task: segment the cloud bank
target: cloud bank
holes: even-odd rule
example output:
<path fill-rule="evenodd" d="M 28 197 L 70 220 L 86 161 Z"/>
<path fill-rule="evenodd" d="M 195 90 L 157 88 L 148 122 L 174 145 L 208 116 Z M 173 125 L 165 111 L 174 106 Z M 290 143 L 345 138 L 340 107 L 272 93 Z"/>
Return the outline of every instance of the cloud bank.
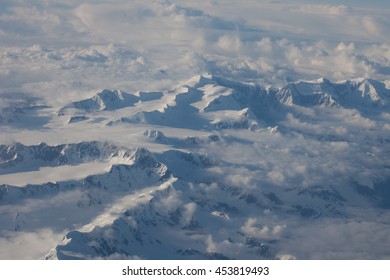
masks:
<path fill-rule="evenodd" d="M 212 0 L 199 3 L 191 1 L 170 2 L 166 1 L 137 1 L 127 2 L 119 1 L 53 1 L 49 2 L 31 1 L 28 7 L 21 1 L 3 2 L 0 11 L 0 51 L 2 92 L 22 92 L 42 95 L 54 103 L 100 88 L 119 88 L 129 91 L 143 89 L 155 90 L 170 87 L 197 74 L 207 72 L 237 79 L 281 86 L 286 82 L 324 77 L 334 80 L 368 77 L 384 80 L 390 72 L 389 9 L 371 10 L 356 7 L 311 4 L 305 5 L 268 1 L 246 1 L 244 6 L 240 1 L 229 1 L 229 6 Z"/>

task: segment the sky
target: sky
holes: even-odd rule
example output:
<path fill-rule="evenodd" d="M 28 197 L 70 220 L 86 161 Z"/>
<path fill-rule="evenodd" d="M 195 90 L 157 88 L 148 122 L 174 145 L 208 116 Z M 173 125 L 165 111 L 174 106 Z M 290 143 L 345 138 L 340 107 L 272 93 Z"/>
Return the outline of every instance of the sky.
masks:
<path fill-rule="evenodd" d="M 325 1 L 317 0 L 314 0 L 310 1 L 305 1 L 309 3 L 328 4 L 337 5 L 358 6 L 370 8 L 390 8 L 390 4 L 389 1 L 381 0 L 369 0 L 371 1 L 363 0 L 337 0 Z"/>

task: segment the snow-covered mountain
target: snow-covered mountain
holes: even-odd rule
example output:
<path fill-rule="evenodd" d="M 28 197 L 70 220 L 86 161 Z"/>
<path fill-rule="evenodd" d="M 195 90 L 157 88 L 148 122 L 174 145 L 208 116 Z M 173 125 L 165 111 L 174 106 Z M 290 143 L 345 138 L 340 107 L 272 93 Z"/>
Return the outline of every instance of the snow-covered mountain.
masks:
<path fill-rule="evenodd" d="M 39 117 L 47 119 L 41 127 L 13 132 L 17 124 L 22 128 L 24 121 L 2 124 L 16 140 L 31 134 L 31 141 L 0 144 L 0 224 L 4 235 L 30 233 L 49 228 L 53 233 L 54 245 L 41 242 L 45 251 L 39 256 L 48 259 L 105 259 L 128 258 L 159 259 L 257 259 L 302 258 L 387 258 L 390 251 L 387 243 L 378 245 L 389 230 L 390 135 L 389 114 L 390 90 L 380 81 L 364 79 L 334 83 L 324 79 L 291 83 L 281 88 L 264 87 L 260 85 L 238 82 L 211 75 L 199 75 L 164 92 L 138 92 L 130 94 L 117 90 L 104 90 L 90 98 L 73 102 L 59 109 L 49 107 L 39 112 Z M 365 243 L 354 233 L 358 231 L 378 231 Z M 45 179 L 46 173 L 51 173 L 52 179 Z M 37 139 L 41 144 L 31 144 Z M 332 232 L 333 240 L 327 239 Z M 35 176 L 41 176 L 39 183 Z"/>
<path fill-rule="evenodd" d="M 123 92 L 119 90 L 109 90 L 105 89 L 97 94 L 90 98 L 72 103 L 59 110 L 58 114 L 60 115 L 64 114 L 64 111 L 71 108 L 86 112 L 93 112 L 105 110 L 110 111 L 134 105 L 135 103 L 139 101 L 139 97 Z"/>
<path fill-rule="evenodd" d="M 136 108 L 123 113 L 118 117 L 107 122 L 106 126 L 114 126 L 122 123 L 139 124 L 147 124 L 199 129 L 205 127 L 218 129 L 241 128 L 253 130 L 274 124 L 290 112 L 295 112 L 301 108 L 329 107 L 330 108 L 337 107 L 372 112 L 389 112 L 390 92 L 382 82 L 365 79 L 333 83 L 325 79 L 309 82 L 291 83 L 280 89 L 262 87 L 257 85 L 241 83 L 228 80 L 210 75 L 199 75 L 181 84 L 175 89 L 162 94 L 156 99 L 161 101 L 153 110 L 147 109 L 148 98 L 143 101 L 137 96 L 114 91 L 105 90 L 92 98 L 75 102 L 65 108 L 76 108 L 87 113 L 94 111 L 123 109 L 136 106 Z M 70 118 L 69 123 L 88 120 L 89 117 L 77 115 Z M 61 115 L 65 114 L 64 108 L 60 109 Z M 135 106 L 136 101 L 141 102 Z M 148 92 L 142 95 L 148 96 Z"/>
<path fill-rule="evenodd" d="M 315 106 L 319 105 L 328 106 L 340 106 L 350 108 L 367 109 L 367 110 L 384 107 L 388 109 L 390 90 L 386 88 L 384 84 L 377 81 L 366 79 L 360 79 L 352 81 L 347 81 L 340 83 L 332 83 L 328 80 L 324 79 L 313 82 L 305 82 L 293 83 L 283 88 L 276 94 L 279 101 L 284 103 L 305 106 Z"/>
<path fill-rule="evenodd" d="M 0 145 L 0 159 L 1 157 L 0 167 L 1 173 L 12 173 L 14 168 L 18 168 L 18 170 L 26 171 L 27 168 L 37 168 L 44 166 L 58 166 L 66 164 L 76 164 L 81 162 L 85 162 L 97 160 L 106 160 L 107 158 L 119 156 L 117 146 L 104 143 L 100 143 L 96 141 L 90 142 L 83 142 L 75 144 L 63 144 L 55 146 L 50 146 L 43 142 L 38 145 L 26 146 L 20 143 L 17 143 L 9 145 Z"/>

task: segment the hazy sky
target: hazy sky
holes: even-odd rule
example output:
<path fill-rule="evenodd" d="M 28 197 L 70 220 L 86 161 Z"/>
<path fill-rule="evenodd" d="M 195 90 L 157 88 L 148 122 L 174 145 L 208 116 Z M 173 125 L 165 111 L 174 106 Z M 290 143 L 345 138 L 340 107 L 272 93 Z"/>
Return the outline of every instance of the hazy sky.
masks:
<path fill-rule="evenodd" d="M 302 2 L 310 3 L 315 4 L 322 4 L 341 5 L 345 5 L 354 7 L 355 6 L 359 6 L 375 8 L 384 8 L 382 7 L 390 8 L 390 1 L 386 0 L 302 0 Z M 286 1 L 291 3 L 291 1 L 281 0 L 280 2 Z"/>

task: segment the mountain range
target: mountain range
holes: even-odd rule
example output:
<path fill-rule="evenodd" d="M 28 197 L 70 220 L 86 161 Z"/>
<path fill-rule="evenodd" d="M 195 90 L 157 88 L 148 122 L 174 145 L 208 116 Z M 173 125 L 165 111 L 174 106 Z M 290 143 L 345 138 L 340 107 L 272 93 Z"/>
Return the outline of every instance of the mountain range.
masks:
<path fill-rule="evenodd" d="M 55 245 L 42 243 L 45 253 L 36 258 L 51 259 L 281 259 L 386 258 L 390 256 L 389 244 L 377 245 L 390 234 L 388 219 L 390 206 L 390 90 L 384 82 L 368 79 L 357 79 L 335 83 L 323 78 L 313 81 L 290 83 L 281 88 L 233 81 L 207 74 L 196 76 L 170 90 L 158 92 L 127 92 L 105 89 L 90 98 L 75 101 L 58 108 L 45 105 L 27 107 L 9 106 L 0 111 L 0 125 L 18 140 L 25 135 L 34 135 L 28 142 L 12 141 L 0 145 L 0 223 L 3 235 L 49 229 L 55 233 Z M 363 223 L 372 223 L 372 227 L 364 230 L 374 230 L 383 234 L 376 234 L 364 245 L 356 232 Z M 36 127 L 29 126 L 32 117 L 41 120 Z M 330 231 L 333 240 L 327 240 Z M 41 175 L 41 181 L 33 181 Z"/>

